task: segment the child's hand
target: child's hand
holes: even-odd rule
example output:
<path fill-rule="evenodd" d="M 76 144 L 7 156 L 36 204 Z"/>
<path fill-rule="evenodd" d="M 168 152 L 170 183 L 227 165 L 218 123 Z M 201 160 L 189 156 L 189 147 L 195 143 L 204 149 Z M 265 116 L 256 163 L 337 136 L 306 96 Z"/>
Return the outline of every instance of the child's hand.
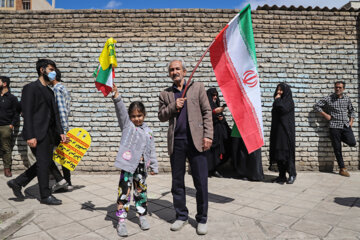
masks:
<path fill-rule="evenodd" d="M 150 175 L 155 175 L 158 174 L 152 171 L 150 171 Z"/>
<path fill-rule="evenodd" d="M 113 93 L 113 98 L 116 99 L 119 95 L 119 93 L 116 85 L 114 84 L 116 83 L 113 83 L 113 87 L 111 92 Z"/>

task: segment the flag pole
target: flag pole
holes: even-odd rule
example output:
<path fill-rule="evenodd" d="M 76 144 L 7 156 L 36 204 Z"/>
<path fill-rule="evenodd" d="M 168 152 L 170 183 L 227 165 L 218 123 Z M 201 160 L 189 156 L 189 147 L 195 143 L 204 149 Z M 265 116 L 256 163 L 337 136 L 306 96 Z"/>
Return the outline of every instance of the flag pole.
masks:
<path fill-rule="evenodd" d="M 215 41 L 214 39 L 211 44 L 208 47 L 201 57 L 197 63 L 190 76 L 185 86 L 184 92 L 182 94 L 181 98 L 184 98 L 185 95 L 188 87 L 190 84 L 192 78 L 196 70 L 209 50 L 212 45 Z"/>

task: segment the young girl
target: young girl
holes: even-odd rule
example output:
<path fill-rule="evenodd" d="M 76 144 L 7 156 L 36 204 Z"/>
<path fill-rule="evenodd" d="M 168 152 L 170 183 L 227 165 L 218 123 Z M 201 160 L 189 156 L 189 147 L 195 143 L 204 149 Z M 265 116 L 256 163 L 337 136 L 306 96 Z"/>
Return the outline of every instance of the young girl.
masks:
<path fill-rule="evenodd" d="M 114 83 L 113 88 L 113 99 L 115 106 L 116 113 L 120 127 L 122 131 L 122 136 L 119 149 L 114 167 L 121 169 L 120 181 L 119 182 L 117 203 L 118 205 L 116 214 L 119 218 L 117 230 L 119 236 L 127 236 L 126 221 L 128 211 L 130 206 L 131 192 L 132 184 L 134 188 L 133 194 L 136 210 L 139 215 L 140 226 L 142 230 L 148 230 L 150 227 L 145 216 L 147 213 L 147 188 L 146 179 L 148 166 L 151 170 L 149 174 L 153 175 L 158 173 L 158 166 L 155 149 L 154 139 L 152 136 L 152 132 L 148 126 L 143 122 L 146 114 L 144 105 L 140 102 L 131 102 L 128 113 L 116 86 Z"/>

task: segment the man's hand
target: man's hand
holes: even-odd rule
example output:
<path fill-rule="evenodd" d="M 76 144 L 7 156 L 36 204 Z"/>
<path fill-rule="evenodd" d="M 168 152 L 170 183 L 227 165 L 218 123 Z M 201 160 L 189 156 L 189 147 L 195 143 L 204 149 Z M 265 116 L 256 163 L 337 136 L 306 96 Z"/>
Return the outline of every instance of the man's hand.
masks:
<path fill-rule="evenodd" d="M 37 146 L 37 142 L 36 138 L 32 138 L 32 139 L 27 140 L 27 143 L 29 147 L 34 148 Z"/>
<path fill-rule="evenodd" d="M 177 98 L 176 101 L 176 109 L 180 110 L 181 109 L 182 109 L 186 100 L 186 98 Z"/>
<path fill-rule="evenodd" d="M 14 128 L 14 126 L 13 125 L 9 125 L 10 129 L 13 130 Z"/>
<path fill-rule="evenodd" d="M 62 144 L 63 143 L 67 143 L 67 138 L 65 134 L 60 134 Z"/>
<path fill-rule="evenodd" d="M 212 144 L 212 140 L 208 138 L 203 138 L 203 150 L 205 151 L 209 150 Z"/>
<path fill-rule="evenodd" d="M 158 174 L 152 171 L 150 171 L 150 175 L 155 175 Z"/>
<path fill-rule="evenodd" d="M 321 114 L 326 120 L 330 121 L 331 119 L 331 115 L 328 114 L 324 112 L 321 112 Z"/>

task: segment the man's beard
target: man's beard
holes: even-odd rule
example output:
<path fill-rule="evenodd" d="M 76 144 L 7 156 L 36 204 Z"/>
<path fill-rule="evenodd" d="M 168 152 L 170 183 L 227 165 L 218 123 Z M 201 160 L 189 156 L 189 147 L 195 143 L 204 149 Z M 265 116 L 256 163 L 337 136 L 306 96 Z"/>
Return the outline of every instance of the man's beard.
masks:
<path fill-rule="evenodd" d="M 50 80 L 48 76 L 46 75 L 48 74 L 42 74 L 43 77 L 46 82 L 50 82 Z"/>

